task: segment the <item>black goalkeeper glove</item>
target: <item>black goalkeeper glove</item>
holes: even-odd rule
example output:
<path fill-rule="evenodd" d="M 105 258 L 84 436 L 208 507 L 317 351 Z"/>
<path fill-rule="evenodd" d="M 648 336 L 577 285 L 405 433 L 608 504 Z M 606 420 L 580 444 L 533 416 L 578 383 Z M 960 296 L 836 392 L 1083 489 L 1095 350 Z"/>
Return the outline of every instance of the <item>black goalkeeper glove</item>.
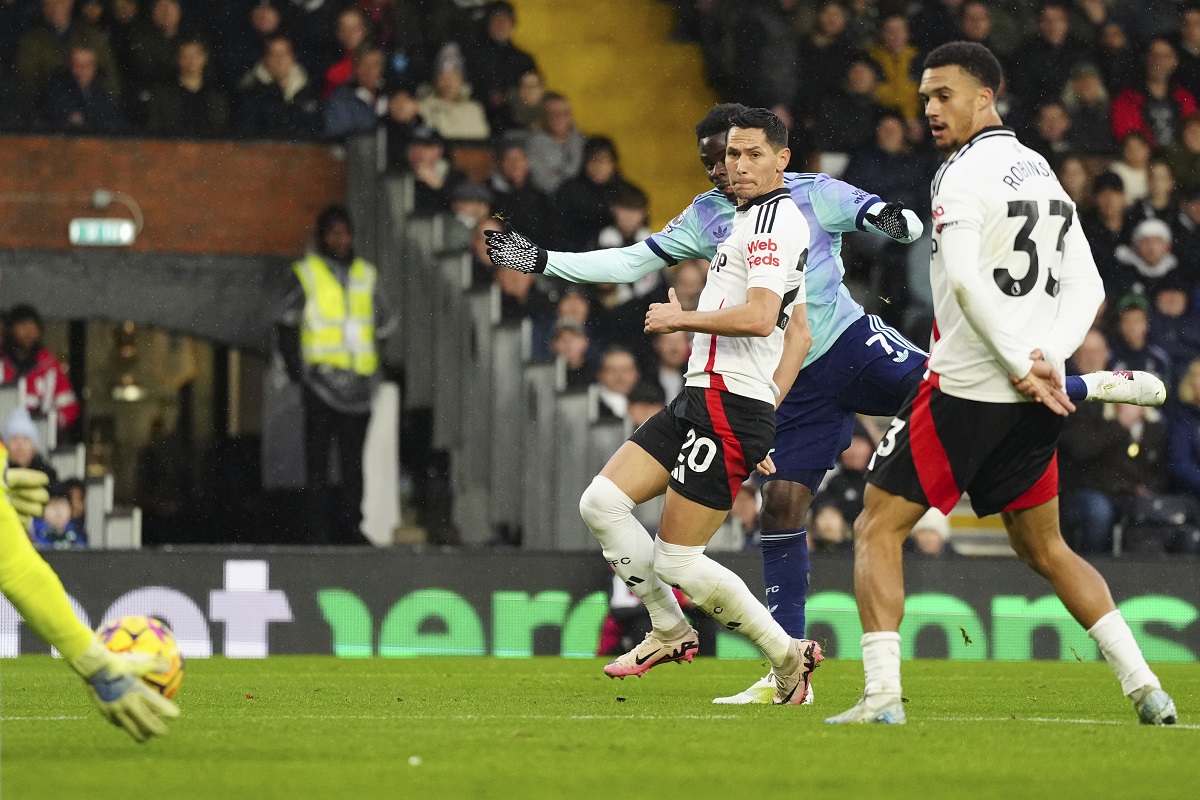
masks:
<path fill-rule="evenodd" d="M 902 202 L 894 201 L 885 204 L 877 214 L 866 213 L 863 219 L 891 239 L 902 240 L 909 238 L 909 227 L 908 222 L 903 213 L 904 207 Z"/>
<path fill-rule="evenodd" d="M 544 273 L 547 263 L 548 255 L 546 250 L 537 246 L 521 234 L 511 229 L 501 231 L 489 230 L 485 232 L 487 255 L 495 266 L 503 267 L 524 273 Z"/>

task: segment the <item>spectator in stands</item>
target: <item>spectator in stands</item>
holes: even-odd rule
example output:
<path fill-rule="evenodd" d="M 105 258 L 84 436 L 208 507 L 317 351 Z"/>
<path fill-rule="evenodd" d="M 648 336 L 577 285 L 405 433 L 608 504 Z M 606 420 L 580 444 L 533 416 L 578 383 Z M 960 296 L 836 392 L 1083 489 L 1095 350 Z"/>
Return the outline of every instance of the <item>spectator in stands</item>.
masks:
<path fill-rule="evenodd" d="M 633 353 L 621 347 L 612 346 L 603 353 L 597 375 L 597 383 L 598 411 L 600 418 L 628 418 L 628 410 L 629 394 L 638 383 L 640 376 Z"/>
<path fill-rule="evenodd" d="M 555 238 L 552 228 L 554 213 L 549 197 L 532 184 L 530 163 L 524 144 L 517 140 L 505 139 L 498 149 L 496 166 L 489 183 L 494 196 L 495 212 L 533 242 L 550 242 Z"/>
<path fill-rule="evenodd" d="M 1154 305 L 1149 324 L 1149 342 L 1164 351 L 1173 365 L 1186 365 L 1200 357 L 1200 317 L 1189 308 L 1193 285 L 1183 279 L 1177 271 L 1159 283 L 1153 299 Z"/>
<path fill-rule="evenodd" d="M 384 119 L 387 133 L 386 139 L 389 165 L 398 166 L 406 162 L 406 153 L 409 141 L 414 131 L 420 127 L 428 128 L 419 115 L 419 103 L 411 93 L 400 89 L 391 94 L 388 100 L 387 114 Z"/>
<path fill-rule="evenodd" d="M 488 3 L 484 11 L 483 34 L 468 50 L 467 70 L 485 108 L 493 127 L 500 129 L 506 126 L 509 93 L 527 73 L 536 73 L 536 63 L 530 55 L 513 44 L 511 38 L 516 26 L 516 16 L 512 4 L 503 0 Z"/>
<path fill-rule="evenodd" d="M 1116 520 L 1116 509 L 1098 481 L 1104 471 L 1104 457 L 1112 452 L 1114 438 L 1118 443 L 1123 437 L 1120 427 L 1110 418 L 1106 419 L 1101 404 L 1084 403 L 1066 420 L 1059 447 L 1061 492 L 1060 497 L 1060 511 L 1064 536 L 1074 549 L 1086 552 L 1096 552 L 1106 547 Z M 1093 329 L 1087 333 L 1082 344 L 1072 356 L 1073 371 L 1084 373 L 1109 370 L 1110 353 L 1105 337 L 1100 331 Z"/>
<path fill-rule="evenodd" d="M 1193 1 L 1185 5 L 1181 12 L 1177 45 L 1177 54 L 1179 61 L 1179 67 L 1176 76 L 1181 86 L 1189 91 L 1193 97 L 1200 98 L 1200 6 Z"/>
<path fill-rule="evenodd" d="M 8 329 L 4 341 L 3 355 L 0 359 L 0 385 L 18 381 L 22 383 L 28 411 L 40 417 L 55 416 L 61 439 L 74 426 L 80 415 L 80 405 L 64 367 L 51 351 L 42 344 L 42 320 L 37 311 L 29 305 L 19 305 L 10 310 L 8 317 Z"/>
<path fill-rule="evenodd" d="M 1200 496 L 1200 361 L 1192 361 L 1174 393 L 1178 401 L 1171 409 L 1169 429 L 1170 445 L 1170 469 L 1177 489 Z"/>
<path fill-rule="evenodd" d="M 857 186 L 869 186 L 881 196 L 899 199 L 910 209 L 927 209 L 928 203 L 927 193 L 922 188 L 930 173 L 921 158 L 914 158 L 908 145 L 904 120 L 894 112 L 888 112 L 879 118 L 875 126 L 875 140 L 871 146 L 854 154 L 845 172 L 845 180 Z"/>
<path fill-rule="evenodd" d="M 594 137 L 587 140 L 584 151 L 584 166 L 581 174 L 563 183 L 553 199 L 558 213 L 558 229 L 560 234 L 562 249 L 570 251 L 590 250 L 599 233 L 612 221 L 610 208 L 621 191 L 630 186 L 620 174 L 616 149 L 612 141 L 604 137 Z"/>
<path fill-rule="evenodd" d="M 1090 48 L 1096 45 L 1102 37 L 1104 28 L 1111 19 L 1110 8 L 1111 0 L 1075 0 L 1069 14 L 1069 26 L 1070 36 L 1081 44 Z"/>
<path fill-rule="evenodd" d="M 1069 83 L 1062 96 L 1062 105 L 1069 117 L 1070 124 L 1067 140 L 1073 151 L 1091 154 L 1106 154 L 1112 152 L 1113 146 L 1109 96 L 1098 70 L 1091 63 L 1083 63 L 1076 67 Z"/>
<path fill-rule="evenodd" d="M 1174 224 L 1178 213 L 1176 201 L 1176 183 L 1169 165 L 1163 160 L 1156 158 L 1150 161 L 1148 167 L 1147 195 L 1131 205 L 1127 213 L 1129 217 L 1128 224 L 1131 229 L 1135 229 L 1145 219 L 1160 219 L 1169 224 Z"/>
<path fill-rule="evenodd" d="M 535 70 L 531 70 L 521 75 L 516 85 L 508 91 L 506 98 L 506 109 L 502 128 L 510 130 L 515 129 L 522 132 L 530 132 L 539 128 L 545 116 L 545 106 L 546 92 L 542 76 Z"/>
<path fill-rule="evenodd" d="M 584 326 L 593 345 L 606 345 L 610 330 L 605 309 L 601 306 L 593 303 L 586 289 L 580 285 L 570 284 L 562 292 L 557 301 L 556 310 L 557 318 L 575 320 Z"/>
<path fill-rule="evenodd" d="M 918 49 L 909 43 L 909 31 L 907 19 L 901 14 L 891 14 L 881 21 L 879 32 L 879 43 L 870 49 L 869 56 L 878 64 L 883 75 L 883 79 L 876 92 L 878 103 L 899 113 L 904 120 L 916 120 L 920 107 L 916 76 L 919 72 Z"/>
<path fill-rule="evenodd" d="M 955 553 L 948 546 L 950 538 L 950 527 L 948 518 L 938 508 L 930 508 L 914 525 L 904 543 L 904 550 L 921 556 L 938 557 Z"/>
<path fill-rule="evenodd" d="M 963 34 L 960 25 L 963 4 L 963 0 L 924 0 L 912 20 L 913 39 L 920 52 L 922 59 L 932 50 L 943 43 L 963 39 Z"/>
<path fill-rule="evenodd" d="M 1086 167 L 1080 156 L 1068 155 L 1061 158 L 1055 171 L 1060 183 L 1078 209 L 1090 207 L 1092 199 L 1090 188 L 1090 181 Z"/>
<path fill-rule="evenodd" d="M 1151 147 L 1171 146 L 1178 137 L 1183 118 L 1197 110 L 1196 98 L 1173 80 L 1178 64 L 1173 45 L 1165 38 L 1155 38 L 1147 45 L 1144 61 L 1145 75 L 1144 82 L 1138 86 L 1131 85 L 1115 96 L 1112 107 L 1112 121 L 1114 138 L 1121 142 L 1128 133 L 1136 131 L 1142 133 Z"/>
<path fill-rule="evenodd" d="M 1148 168 L 1152 151 L 1145 134 L 1134 130 L 1121 141 L 1121 156 L 1109 165 L 1109 170 L 1120 177 L 1124 187 L 1126 199 L 1131 204 L 1145 197 L 1148 191 Z"/>
<path fill-rule="evenodd" d="M 658 334 L 654 336 L 652 345 L 657 359 L 656 381 L 663 391 L 668 403 L 674 400 L 681 392 L 684 385 L 684 376 L 691 348 L 688 333 L 677 331 L 669 334 Z"/>
<path fill-rule="evenodd" d="M 468 231 L 474 231 L 480 222 L 490 217 L 492 210 L 492 194 L 487 187 L 469 180 L 463 180 L 456 183 L 450 191 L 450 211 L 457 221 Z"/>
<path fill-rule="evenodd" d="M 509 269 L 493 269 L 493 279 L 501 294 L 501 320 L 508 322 L 517 322 L 529 318 L 534 326 L 534 342 L 545 342 L 555 319 L 555 305 L 545 291 L 537 285 L 535 273 L 522 273 Z"/>
<path fill-rule="evenodd" d="M 1112 172 L 1105 172 L 1095 180 L 1093 188 L 1094 207 L 1079 212 L 1082 229 L 1089 243 L 1099 272 L 1111 300 L 1121 267 L 1116 258 L 1116 249 L 1129 241 L 1129 230 L 1127 226 L 1126 211 L 1128 206 L 1121 178 Z"/>
<path fill-rule="evenodd" d="M 267 42 L 262 60 L 247 74 L 240 89 L 237 129 L 241 135 L 291 140 L 313 139 L 320 130 L 320 114 L 317 99 L 303 68 L 296 62 L 291 42 L 286 36 L 275 36 Z"/>
<path fill-rule="evenodd" d="M 733 90 L 751 106 L 768 107 L 778 104 L 791 107 L 797 99 L 800 86 L 800 38 L 790 18 L 798 4 L 797 0 L 747 0 L 733 20 L 731 32 L 732 44 L 737 69 L 733 77 Z"/>
<path fill-rule="evenodd" d="M 373 131 L 388 112 L 389 102 L 383 91 L 385 56 L 383 49 L 368 45 L 357 50 L 353 58 L 354 78 L 337 86 L 326 101 L 323 110 L 325 137 L 338 138 Z"/>
<path fill-rule="evenodd" d="M 1107 287 L 1110 291 L 1128 292 L 1139 295 L 1148 312 L 1148 297 L 1152 294 L 1161 280 L 1179 266 L 1178 258 L 1172 253 L 1173 234 L 1168 224 L 1160 219 L 1149 219 L 1140 223 L 1131 234 L 1132 246 L 1119 246 L 1115 253 L 1118 269 L 1113 286 Z"/>
<path fill-rule="evenodd" d="M 442 136 L 449 139 L 481 140 L 490 137 L 490 129 L 483 106 L 471 97 L 471 87 L 464 82 L 461 55 L 445 56 L 438 67 L 433 86 L 422 86 L 417 93 L 422 118 Z"/>
<path fill-rule="evenodd" d="M 419 125 L 413 129 L 406 150 L 406 162 L 415 179 L 414 214 L 418 216 L 429 216 L 448 211 L 450 203 L 449 191 L 462 177 L 451 165 L 445 157 L 444 143 L 436 131 L 429 126 Z"/>
<path fill-rule="evenodd" d="M 1122 91 L 1136 79 L 1140 70 L 1139 60 L 1130 43 L 1123 26 L 1117 22 L 1109 21 L 1102 31 L 1099 49 L 1098 62 L 1108 91 L 1112 96 Z"/>
<path fill-rule="evenodd" d="M 1117 332 L 1110 345 L 1111 368 L 1115 370 L 1144 370 L 1161 377 L 1167 385 L 1171 383 L 1171 365 L 1169 357 L 1163 350 L 1148 340 L 1150 302 L 1141 294 L 1128 294 L 1118 304 Z"/>
<path fill-rule="evenodd" d="M 13 467 L 38 470 L 47 474 L 52 485 L 59 479 L 56 471 L 42 452 L 42 444 L 37 428 L 27 409 L 17 408 L 10 413 L 5 422 L 3 430 L 0 434 L 8 451 L 8 465 Z"/>
<path fill-rule="evenodd" d="M 569 318 L 560 318 L 556 321 L 551 346 L 552 352 L 564 361 L 565 371 L 566 389 L 583 389 L 591 384 L 596 373 L 596 368 L 589 355 L 590 339 L 582 323 L 577 320 Z"/>
<path fill-rule="evenodd" d="M 620 248 L 644 241 L 651 234 L 647 227 L 648 199 L 643 191 L 632 185 L 627 185 L 620 188 L 610 207 L 613 224 L 601 230 L 597 238 L 597 248 Z"/>
<path fill-rule="evenodd" d="M 71 517 L 71 502 L 62 492 L 61 487 L 55 487 L 44 507 L 43 518 L 33 518 L 30 537 L 35 547 L 40 550 L 53 550 L 85 548 L 87 544 L 86 538 L 81 531 L 76 528 Z"/>
<path fill-rule="evenodd" d="M 112 0 L 109 17 L 103 21 L 104 26 L 103 31 L 107 37 L 118 69 L 122 75 L 134 73 L 133 42 L 143 36 L 149 34 L 150 22 L 140 13 L 139 0 Z"/>
<path fill-rule="evenodd" d="M 628 395 L 628 416 L 634 428 L 639 427 L 664 408 L 667 402 L 661 387 L 653 383 L 639 382 Z"/>
<path fill-rule="evenodd" d="M 847 549 L 850 541 L 852 523 L 863 509 L 863 494 L 866 484 L 865 473 L 876 446 L 868 430 L 860 420 L 856 425 L 849 445 L 839 457 L 836 469 L 819 489 L 813 501 L 813 527 L 816 549 L 827 550 Z"/>
<path fill-rule="evenodd" d="M 1067 420 L 1060 443 L 1060 451 L 1066 451 L 1068 438 L 1072 441 L 1070 450 L 1075 455 L 1067 461 L 1072 477 L 1068 480 L 1079 487 L 1063 509 L 1064 530 L 1075 549 L 1081 552 L 1102 552 L 1110 548 L 1113 526 L 1120 513 L 1130 511 L 1164 495 L 1169 489 L 1167 454 L 1168 435 L 1158 410 L 1125 404 L 1101 405 L 1098 421 L 1075 437 L 1072 421 Z"/>
<path fill-rule="evenodd" d="M 848 19 L 846 9 L 840 2 L 827 0 L 818 5 L 812 29 L 802 44 L 802 72 L 805 82 L 797 102 L 803 114 L 819 120 L 821 115 L 817 112 L 823 108 L 824 101 L 835 88 L 843 84 L 853 61 L 865 57 L 847 32 Z"/>
<path fill-rule="evenodd" d="M 875 123 L 885 111 L 876 98 L 880 77 L 877 65 L 869 59 L 861 58 L 850 64 L 841 84 L 841 89 L 827 96 L 812 121 L 814 146 L 818 152 L 833 152 L 852 153 L 869 145 L 874 133 Z"/>
<path fill-rule="evenodd" d="M 226 78 L 225 83 L 231 86 L 241 85 L 250 71 L 258 64 L 270 40 L 278 36 L 286 36 L 282 14 L 270 1 L 256 3 L 251 6 L 248 23 L 236 26 L 230 33 L 230 40 L 222 43 L 220 51 Z"/>
<path fill-rule="evenodd" d="M 993 19 L 991 11 L 985 0 L 965 0 L 960 9 L 960 27 L 963 40 L 969 41 L 984 45 L 1000 58 L 1004 58 L 1006 54 L 1003 47 L 993 39 Z"/>
<path fill-rule="evenodd" d="M 148 131 L 154 135 L 193 138 L 207 138 L 224 134 L 228 128 L 230 112 L 228 99 L 225 93 L 205 78 L 209 55 L 206 45 L 193 38 L 181 44 L 178 54 L 178 74 L 174 83 L 155 88 L 151 93 L 147 111 Z"/>
<path fill-rule="evenodd" d="M 86 539 L 87 535 L 85 523 L 86 513 L 86 486 L 82 479 L 76 478 L 69 478 L 61 484 L 69 503 L 70 513 L 70 520 L 76 531 Z"/>
<path fill-rule="evenodd" d="M 1175 245 L 1172 250 L 1180 260 L 1180 271 L 1186 282 L 1192 285 L 1197 284 L 1197 276 L 1200 276 L 1200 185 L 1196 185 L 1182 193 L 1179 213 L 1175 220 Z"/>
<path fill-rule="evenodd" d="M 151 7 L 150 25 L 136 31 L 130 43 L 130 54 L 132 61 L 129 65 L 129 72 L 125 75 L 127 96 L 136 103 L 143 104 L 149 99 L 149 92 L 156 87 L 172 83 L 175 78 L 178 50 L 187 37 L 181 29 L 182 15 L 179 0 L 153 0 Z"/>
<path fill-rule="evenodd" d="M 335 23 L 335 37 L 342 55 L 325 71 L 323 87 L 320 96 L 323 102 L 327 100 L 336 88 L 351 81 L 355 74 L 354 59 L 357 52 L 367 41 L 370 34 L 370 25 L 361 8 L 352 5 L 344 7 L 338 14 Z"/>
<path fill-rule="evenodd" d="M 354 253 L 352 220 L 343 206 L 329 206 L 318 216 L 315 236 L 316 248 L 293 266 L 293 279 L 277 329 L 281 350 L 292 375 L 302 382 L 306 457 L 306 504 L 312 544 L 360 544 L 365 542 L 360 530 L 363 483 L 362 458 L 373 392 L 380 379 L 380 354 L 394 321 L 382 296 L 376 268 Z M 341 485 L 335 500 L 329 480 L 329 459 L 335 449 L 339 459 Z"/>
<path fill-rule="evenodd" d="M 527 148 L 533 185 L 547 194 L 553 194 L 565 181 L 578 175 L 583 165 L 585 138 L 575 127 L 573 115 L 569 101 L 561 95 L 548 92 L 545 97 L 545 116 L 542 123 L 542 130 L 534 132 L 530 137 Z"/>
<path fill-rule="evenodd" d="M 1012 92 L 1026 102 L 1028 108 L 1036 108 L 1059 96 L 1070 77 L 1072 71 L 1085 55 L 1078 43 L 1069 36 L 1068 12 L 1066 6 L 1052 0 L 1041 7 L 1038 20 L 1038 35 L 1026 40 L 1012 55 L 1009 80 Z"/>
<path fill-rule="evenodd" d="M 95 55 L 97 73 L 100 84 L 114 95 L 120 91 L 120 79 L 112 53 L 104 34 L 97 28 L 72 18 L 74 0 L 41 0 L 42 19 L 27 30 L 21 37 L 15 57 L 15 73 L 30 96 L 38 97 L 45 91 L 54 75 L 68 66 L 69 54 L 74 46 L 90 48 Z"/>
<path fill-rule="evenodd" d="M 120 131 L 126 126 L 117 98 L 99 81 L 96 52 L 89 47 L 78 44 L 71 49 L 67 68 L 53 77 L 47 87 L 42 102 L 42 118 L 55 131 L 90 133 L 111 133 Z"/>
<path fill-rule="evenodd" d="M 1161 154 L 1161 158 L 1170 166 L 1179 186 L 1186 191 L 1200 185 L 1200 112 L 1184 117 L 1181 133 L 1177 141 Z"/>
<path fill-rule="evenodd" d="M 1072 122 L 1063 107 L 1057 102 L 1049 102 L 1042 105 L 1037 112 L 1034 132 L 1027 142 L 1028 146 L 1037 151 L 1053 164 L 1059 157 L 1071 151 L 1071 146 L 1068 136 Z"/>
<path fill-rule="evenodd" d="M 505 224 L 493 216 L 480 221 L 473 232 L 470 243 L 470 250 L 472 258 L 472 286 L 477 288 L 489 286 L 493 280 L 492 274 L 494 265 L 487 252 L 486 232 L 502 230 Z"/>

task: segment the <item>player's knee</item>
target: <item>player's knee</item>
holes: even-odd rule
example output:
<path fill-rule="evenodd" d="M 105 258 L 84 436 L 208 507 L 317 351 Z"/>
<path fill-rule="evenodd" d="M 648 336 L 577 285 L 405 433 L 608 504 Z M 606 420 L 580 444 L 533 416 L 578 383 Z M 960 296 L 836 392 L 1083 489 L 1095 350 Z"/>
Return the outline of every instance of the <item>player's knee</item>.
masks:
<path fill-rule="evenodd" d="M 662 548 L 658 548 L 655 553 L 654 566 L 656 575 L 669 586 L 679 588 L 685 592 L 696 556 L 690 553 L 669 553 L 663 552 Z"/>
<path fill-rule="evenodd" d="M 629 497 L 609 479 L 602 476 L 596 476 L 580 498 L 579 511 L 584 521 L 593 531 L 601 529 L 631 512 L 633 504 Z"/>
<path fill-rule="evenodd" d="M 807 486 L 789 481 L 775 480 L 764 485 L 763 494 L 763 506 L 761 516 L 761 526 L 763 530 L 789 530 L 803 527 L 807 517 L 812 498 L 812 492 Z"/>

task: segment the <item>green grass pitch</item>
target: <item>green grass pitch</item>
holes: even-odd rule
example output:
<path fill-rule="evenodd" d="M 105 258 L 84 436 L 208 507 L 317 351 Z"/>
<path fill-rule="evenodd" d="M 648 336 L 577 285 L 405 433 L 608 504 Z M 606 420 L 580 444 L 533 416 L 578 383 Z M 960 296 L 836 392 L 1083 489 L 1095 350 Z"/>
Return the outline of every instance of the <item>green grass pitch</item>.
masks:
<path fill-rule="evenodd" d="M 100 719 L 69 669 L 46 656 L 0 661 L 0 796 L 6 798 L 257 798 L 621 798 L 632 797 L 957 798 L 1200 798 L 1200 665 L 1161 666 L 1158 671 L 1181 711 L 1181 725 L 1169 730 L 1139 726 L 1108 668 L 1102 663 L 1047 662 L 1019 663 L 916 661 L 904 665 L 908 726 L 828 726 L 821 719 L 851 705 L 861 688 L 861 664 L 855 661 L 826 661 L 815 675 L 815 707 L 714 707 L 711 697 L 741 690 L 764 671 L 758 663 L 699 659 L 694 664 L 661 666 L 642 678 L 613 681 L 601 676 L 601 660 L 401 659 L 338 660 L 332 657 L 274 657 L 264 660 L 192 660 L 178 700 L 184 712 L 167 737 L 140 747 Z"/>

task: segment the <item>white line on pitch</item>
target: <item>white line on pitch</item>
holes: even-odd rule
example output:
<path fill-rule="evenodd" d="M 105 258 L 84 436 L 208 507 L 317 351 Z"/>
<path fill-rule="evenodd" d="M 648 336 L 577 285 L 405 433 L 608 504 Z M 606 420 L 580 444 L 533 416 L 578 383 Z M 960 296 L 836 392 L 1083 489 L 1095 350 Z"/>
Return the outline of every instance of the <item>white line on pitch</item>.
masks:
<path fill-rule="evenodd" d="M 1121 726 L 1129 727 L 1133 725 L 1133 721 L 1103 720 L 1072 718 L 1018 717 L 945 717 L 915 718 L 914 721 L 959 722 L 1025 722 L 1047 724 L 1067 724 L 1090 725 Z M 1200 730 L 1200 724 L 1177 724 L 1172 726 L 1161 726 L 1187 730 Z"/>

